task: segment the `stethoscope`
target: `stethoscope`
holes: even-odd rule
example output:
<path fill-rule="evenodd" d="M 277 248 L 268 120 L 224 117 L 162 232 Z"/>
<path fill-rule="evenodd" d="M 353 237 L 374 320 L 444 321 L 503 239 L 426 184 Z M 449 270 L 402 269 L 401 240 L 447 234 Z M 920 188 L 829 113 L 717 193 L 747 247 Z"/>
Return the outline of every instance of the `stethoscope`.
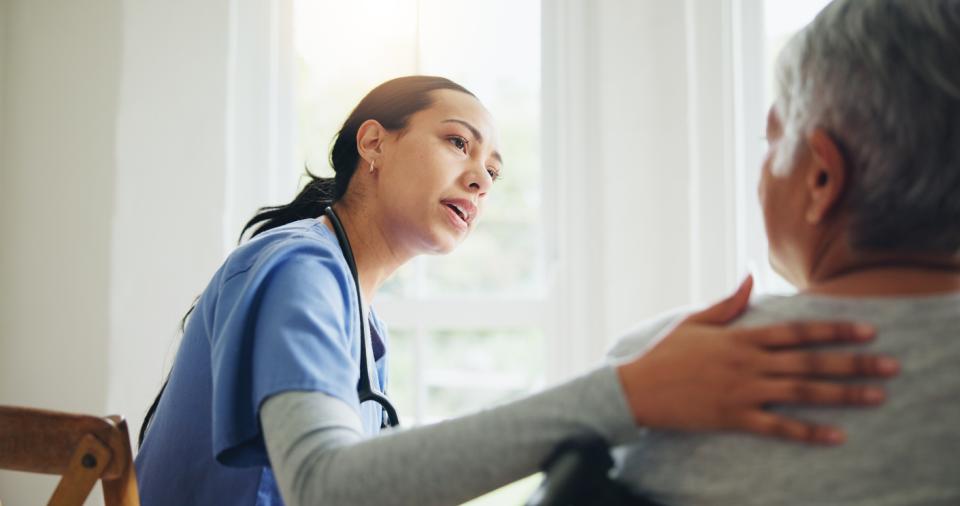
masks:
<path fill-rule="evenodd" d="M 333 227 L 342 252 L 352 274 L 357 295 L 358 310 L 360 321 L 361 354 L 360 359 L 360 375 L 357 388 L 360 403 L 368 401 L 374 401 L 382 407 L 385 418 L 381 422 L 381 428 L 398 426 L 400 423 L 397 411 L 385 394 L 371 380 L 372 373 L 371 368 L 375 362 L 371 343 L 367 338 L 368 321 L 364 316 L 357 268 L 348 237 L 341 223 L 332 207 L 326 207 L 324 214 L 330 221 Z"/>

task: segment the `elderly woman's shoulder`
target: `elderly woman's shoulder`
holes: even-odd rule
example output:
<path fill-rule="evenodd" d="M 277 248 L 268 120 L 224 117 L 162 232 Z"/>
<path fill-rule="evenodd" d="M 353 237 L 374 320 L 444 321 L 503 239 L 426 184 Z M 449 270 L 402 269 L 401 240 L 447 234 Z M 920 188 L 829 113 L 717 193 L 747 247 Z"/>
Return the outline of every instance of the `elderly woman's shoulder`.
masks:
<path fill-rule="evenodd" d="M 656 316 L 639 322 L 618 337 L 608 351 L 606 356 L 609 361 L 618 361 L 637 356 L 652 347 L 676 325 L 686 318 L 700 309 L 694 306 L 683 306 L 660 313 Z M 784 312 L 789 313 L 796 305 L 794 300 L 797 296 L 773 295 L 762 295 L 753 298 L 749 308 L 742 317 L 731 323 L 735 325 L 750 325 L 753 320 L 767 321 L 780 319 Z"/>

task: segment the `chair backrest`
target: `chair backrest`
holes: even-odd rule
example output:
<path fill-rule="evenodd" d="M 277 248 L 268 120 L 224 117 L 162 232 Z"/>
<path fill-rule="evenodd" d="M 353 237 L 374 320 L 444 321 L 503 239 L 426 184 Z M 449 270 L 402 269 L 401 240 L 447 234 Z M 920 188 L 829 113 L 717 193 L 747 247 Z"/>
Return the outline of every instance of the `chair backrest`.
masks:
<path fill-rule="evenodd" d="M 58 412 L 29 408 L 0 406 L 0 468 L 27 472 L 63 475 L 48 504 L 52 506 L 82 505 L 97 481 L 102 480 L 106 506 L 139 506 L 138 492 L 130 442 L 126 422 L 120 416 L 99 417 Z"/>

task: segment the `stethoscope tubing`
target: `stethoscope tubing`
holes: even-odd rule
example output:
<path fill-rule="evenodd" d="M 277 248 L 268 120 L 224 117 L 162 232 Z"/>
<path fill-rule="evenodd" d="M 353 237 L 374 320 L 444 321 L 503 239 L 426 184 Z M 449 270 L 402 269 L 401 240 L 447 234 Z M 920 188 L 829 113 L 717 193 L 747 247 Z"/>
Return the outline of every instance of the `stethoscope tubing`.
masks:
<path fill-rule="evenodd" d="M 372 346 L 366 334 L 367 323 L 364 317 L 358 273 L 355 260 L 347 234 L 334 210 L 328 206 L 323 213 L 330 221 L 333 227 L 342 252 L 353 277 L 357 299 L 360 327 L 361 350 L 360 357 L 360 374 L 357 390 L 360 403 L 371 401 L 378 403 L 382 408 L 387 418 L 381 422 L 382 427 L 394 427 L 400 424 L 398 413 L 387 396 L 376 387 L 371 380 L 370 364 L 374 362 L 372 355 Z"/>

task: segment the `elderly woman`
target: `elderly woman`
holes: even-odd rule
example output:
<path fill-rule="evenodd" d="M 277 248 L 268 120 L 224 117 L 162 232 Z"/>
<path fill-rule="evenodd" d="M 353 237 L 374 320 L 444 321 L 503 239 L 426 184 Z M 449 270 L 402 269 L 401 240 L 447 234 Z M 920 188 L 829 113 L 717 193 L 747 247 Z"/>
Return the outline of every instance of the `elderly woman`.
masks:
<path fill-rule="evenodd" d="M 768 116 L 768 151 L 759 188 L 773 267 L 800 290 L 795 296 L 762 298 L 736 323 L 745 327 L 795 319 L 846 319 L 872 322 L 879 331 L 874 350 L 900 358 L 902 374 L 890 382 L 886 404 L 870 411 L 783 407 L 775 409 L 802 418 L 843 427 L 847 441 L 825 453 L 804 446 L 775 444 L 771 440 L 735 434 L 696 435 L 652 428 L 640 443 L 620 450 L 619 479 L 655 500 L 669 504 L 883 504 L 960 504 L 960 0 L 836 0 L 790 42 L 778 61 L 778 97 Z M 651 339 L 673 320 L 668 318 L 642 326 L 614 347 L 613 357 L 625 357 L 647 348 L 650 356 L 659 352 Z"/>

